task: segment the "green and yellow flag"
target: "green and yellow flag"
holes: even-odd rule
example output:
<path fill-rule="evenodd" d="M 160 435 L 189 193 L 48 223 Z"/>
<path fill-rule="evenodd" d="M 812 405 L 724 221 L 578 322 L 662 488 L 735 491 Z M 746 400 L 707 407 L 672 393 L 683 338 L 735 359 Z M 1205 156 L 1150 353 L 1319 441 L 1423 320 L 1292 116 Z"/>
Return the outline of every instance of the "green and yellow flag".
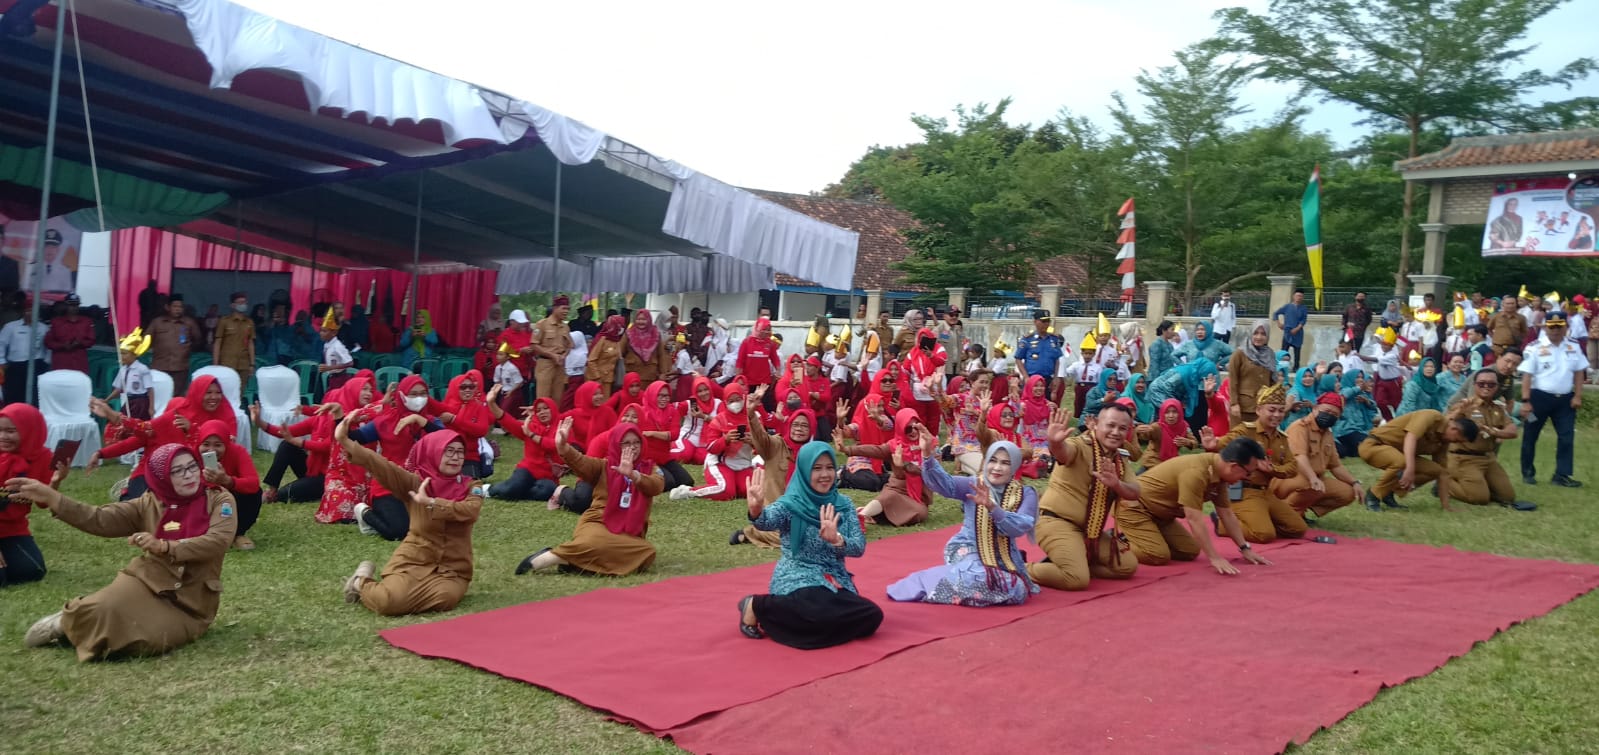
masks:
<path fill-rule="evenodd" d="M 1310 177 L 1302 199 L 1302 221 L 1310 273 L 1315 292 L 1315 305 L 1318 310 L 1322 308 L 1323 284 L 1323 250 L 1320 231 L 1320 187 L 1319 164 L 1314 169 Z"/>

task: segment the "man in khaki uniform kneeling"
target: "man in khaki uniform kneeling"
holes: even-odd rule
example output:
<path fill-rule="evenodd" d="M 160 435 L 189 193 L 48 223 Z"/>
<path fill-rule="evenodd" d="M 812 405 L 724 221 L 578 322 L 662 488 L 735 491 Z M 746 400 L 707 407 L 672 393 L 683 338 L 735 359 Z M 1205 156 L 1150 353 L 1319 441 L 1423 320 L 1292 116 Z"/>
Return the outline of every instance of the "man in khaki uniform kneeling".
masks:
<path fill-rule="evenodd" d="M 1030 577 L 1040 585 L 1063 590 L 1085 590 L 1091 578 L 1124 579 L 1134 574 L 1138 564 L 1123 537 L 1114 529 L 1105 529 L 1117 500 L 1138 498 L 1139 490 L 1130 459 L 1122 448 L 1135 417 L 1124 405 L 1107 404 L 1093 420 L 1089 433 L 1067 438 L 1072 419 L 1070 410 L 1056 409 L 1047 430 L 1055 465 L 1039 504 L 1039 516 L 1035 524 L 1034 539 L 1047 556 L 1044 561 L 1027 565 Z"/>
<path fill-rule="evenodd" d="M 1117 505 L 1116 519 L 1139 562 L 1146 565 L 1163 565 L 1172 560 L 1194 560 L 1202 551 L 1216 571 L 1224 575 L 1238 574 L 1237 569 L 1216 552 L 1203 510 L 1204 501 L 1212 501 L 1225 532 L 1238 533 L 1241 527 L 1229 504 L 1226 487 L 1256 471 L 1267 473 L 1271 469 L 1264 450 L 1256 441 L 1238 437 L 1217 453 L 1204 453 L 1176 457 L 1162 463 L 1139 477 L 1140 494 L 1138 500 L 1123 500 Z M 1232 538 L 1247 562 L 1269 566 L 1269 561 L 1253 552 L 1249 543 L 1234 533 Z M 1177 522 L 1179 518 L 1187 520 L 1187 529 Z"/>
<path fill-rule="evenodd" d="M 1255 409 L 1257 421 L 1241 423 L 1219 441 L 1222 447 L 1239 438 L 1247 438 L 1259 444 L 1265 453 L 1265 471 L 1253 471 L 1239 484 L 1242 489 L 1238 500 L 1231 501 L 1230 507 L 1241 526 L 1242 534 L 1246 541 L 1256 543 L 1272 542 L 1279 537 L 1298 538 L 1306 532 L 1304 518 L 1272 490 L 1274 485 L 1297 475 L 1298 470 L 1286 436 L 1279 428 L 1287 410 L 1287 392 L 1282 382 L 1259 389 Z M 1218 533 L 1231 534 L 1231 530 L 1221 530 L 1218 525 Z"/>

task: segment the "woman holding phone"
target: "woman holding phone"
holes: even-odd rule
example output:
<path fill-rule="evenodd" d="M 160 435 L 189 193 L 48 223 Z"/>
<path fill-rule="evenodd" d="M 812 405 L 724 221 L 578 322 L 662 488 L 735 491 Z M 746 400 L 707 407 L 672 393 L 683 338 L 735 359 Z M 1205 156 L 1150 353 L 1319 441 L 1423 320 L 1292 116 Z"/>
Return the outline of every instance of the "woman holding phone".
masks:
<path fill-rule="evenodd" d="M 201 440 L 198 447 L 202 462 L 202 475 L 208 489 L 220 489 L 232 495 L 238 508 L 238 521 L 232 548 L 243 551 L 254 550 L 255 544 L 246 535 L 258 518 L 262 502 L 260 479 L 249 452 L 235 442 L 228 426 L 223 422 L 212 420 L 201 425 L 198 434 Z"/>

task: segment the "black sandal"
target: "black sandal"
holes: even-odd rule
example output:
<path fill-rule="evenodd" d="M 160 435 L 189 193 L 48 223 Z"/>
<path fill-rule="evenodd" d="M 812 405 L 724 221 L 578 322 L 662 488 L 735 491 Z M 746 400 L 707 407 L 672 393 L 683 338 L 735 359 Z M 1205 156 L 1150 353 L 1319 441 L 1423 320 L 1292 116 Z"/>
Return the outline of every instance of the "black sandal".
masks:
<path fill-rule="evenodd" d="M 732 532 L 729 539 L 729 544 L 734 546 L 746 543 L 747 542 L 742 529 L 737 529 Z"/>
<path fill-rule="evenodd" d="M 515 569 L 515 574 L 519 576 L 523 575 L 532 570 L 534 561 L 540 556 L 551 551 L 552 548 L 547 547 L 528 556 L 521 561 Z"/>
<path fill-rule="evenodd" d="M 743 618 L 753 600 L 754 595 L 748 595 L 738 601 L 740 632 L 746 637 L 750 639 L 761 639 L 765 637 L 758 625 L 753 625 L 745 623 Z"/>

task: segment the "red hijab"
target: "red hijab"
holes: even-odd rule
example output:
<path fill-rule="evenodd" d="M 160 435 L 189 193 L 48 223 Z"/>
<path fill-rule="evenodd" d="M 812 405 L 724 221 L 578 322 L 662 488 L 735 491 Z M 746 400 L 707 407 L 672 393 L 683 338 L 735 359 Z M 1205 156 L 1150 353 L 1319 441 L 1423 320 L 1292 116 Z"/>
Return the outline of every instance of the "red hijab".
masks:
<path fill-rule="evenodd" d="M 181 406 L 176 412 L 169 403 L 167 414 L 182 414 L 194 429 L 210 421 L 222 421 L 230 430 L 230 435 L 237 433 L 237 416 L 234 408 L 224 394 L 220 396 L 220 402 L 214 410 L 208 412 L 204 410 L 203 398 L 211 386 L 216 385 L 220 393 L 222 389 L 214 375 L 201 375 L 192 381 L 185 395 L 186 404 Z"/>
<path fill-rule="evenodd" d="M 1045 385 L 1045 376 L 1035 375 L 1029 377 L 1024 385 L 1022 393 L 1023 410 L 1022 419 L 1023 423 L 1029 426 L 1033 426 L 1043 422 L 1047 422 L 1054 408 L 1048 398 L 1046 385 L 1045 395 L 1035 396 L 1036 386 Z"/>
<path fill-rule="evenodd" d="M 715 382 L 706 377 L 701 376 L 694 378 L 692 399 L 703 414 L 710 415 L 716 410 L 718 388 Z M 702 386 L 708 389 L 710 394 L 710 400 L 701 400 L 699 390 Z"/>
<path fill-rule="evenodd" d="M 641 309 L 633 313 L 634 323 L 627 328 L 627 336 L 629 347 L 641 360 L 648 361 L 654 358 L 661 343 L 661 335 L 655 326 L 649 310 Z M 640 325 L 637 320 L 640 315 L 644 316 L 646 321 L 644 325 Z"/>
<path fill-rule="evenodd" d="M 1184 418 L 1184 405 L 1180 399 L 1172 398 L 1163 401 L 1157 412 L 1156 421 L 1160 436 L 1159 441 L 1160 445 L 1158 455 L 1160 460 L 1164 461 L 1179 456 L 1179 449 L 1175 443 L 1178 438 L 1186 437 L 1190 430 L 1188 425 Z M 1178 416 L 1175 422 L 1167 423 L 1166 418 L 1168 410 L 1173 408 L 1177 410 Z"/>
<path fill-rule="evenodd" d="M 147 486 L 162 508 L 162 517 L 153 534 L 160 540 L 180 540 L 200 536 L 208 532 L 210 515 L 207 503 L 207 492 L 203 480 L 197 479 L 196 491 L 188 497 L 179 497 L 172 480 L 172 469 L 183 462 L 185 457 L 198 466 L 202 463 L 197 453 L 187 446 L 173 443 L 161 446 L 150 454 L 145 475 Z"/>
<path fill-rule="evenodd" d="M 469 481 L 462 473 L 447 477 L 440 472 L 440 466 L 446 446 L 453 442 L 461 442 L 464 453 L 466 441 L 456 431 L 440 430 L 426 435 L 412 447 L 405 464 L 405 469 L 418 475 L 423 481 L 428 483 L 428 492 L 430 496 L 449 501 L 465 500 L 470 489 Z M 408 492 L 394 491 L 396 497 L 404 496 Z"/>
<path fill-rule="evenodd" d="M 642 377 L 636 373 L 629 372 L 624 376 L 621 388 L 609 398 L 608 403 L 613 411 L 619 414 L 628 405 L 641 403 L 641 396 L 632 395 L 631 390 L 634 386 L 639 386 L 642 381 Z"/>
<path fill-rule="evenodd" d="M 1017 422 L 1014 417 L 1009 425 L 1004 424 L 1003 419 L 1004 411 L 1012 408 L 1007 404 L 992 405 L 986 419 L 986 423 L 990 431 L 994 433 L 999 439 L 1021 445 L 1021 440 L 1017 428 Z"/>
<path fill-rule="evenodd" d="M 588 442 L 599 432 L 614 424 L 617 414 L 608 401 L 596 406 L 594 400 L 602 387 L 598 382 L 588 381 L 579 386 L 574 395 L 573 408 L 569 414 L 573 419 L 572 438 L 584 449 L 588 449 Z"/>
<path fill-rule="evenodd" d="M 651 499 L 636 492 L 631 481 L 615 471 L 614 467 L 620 464 L 622 442 L 629 433 L 644 441 L 637 425 L 625 423 L 617 426 L 609 432 L 603 457 L 599 457 L 603 463 L 606 483 L 607 500 L 603 516 L 606 528 L 613 533 L 642 537 L 647 529 Z M 633 466 L 642 475 L 652 474 L 654 466 L 642 453 Z M 624 493 L 633 493 L 624 508 L 623 502 Z"/>
<path fill-rule="evenodd" d="M 12 403 L 0 409 L 0 416 L 11 421 L 18 431 L 18 446 L 16 452 L 0 453 L 0 480 L 18 477 L 27 477 L 44 482 L 49 482 L 52 472 L 50 465 L 52 454 L 44 445 L 47 433 L 44 417 L 38 410 L 26 404 Z M 9 505 L 0 504 L 0 537 L 22 536 L 31 534 L 26 519 L 33 507 L 19 500 Z"/>
<path fill-rule="evenodd" d="M 624 332 L 627 327 L 627 320 L 619 315 L 610 315 L 603 323 L 597 334 L 597 338 L 613 341 L 620 341 Z"/>
<path fill-rule="evenodd" d="M 895 416 L 894 436 L 889 442 L 890 450 L 899 449 L 906 464 L 920 464 L 923 460 L 919 441 L 910 441 L 908 434 L 912 423 L 920 422 L 920 416 L 914 409 L 903 408 Z M 922 479 L 920 475 L 906 474 L 907 492 L 913 500 L 925 503 Z"/>
<path fill-rule="evenodd" d="M 942 363 L 935 358 L 934 351 L 922 348 L 920 343 L 925 339 L 935 339 L 934 350 L 939 348 L 936 344 L 936 335 L 931 329 L 923 328 L 918 331 L 915 344 L 910 351 L 909 355 L 905 355 L 906 366 L 913 372 L 918 379 L 924 379 L 937 373 Z"/>
<path fill-rule="evenodd" d="M 400 420 L 417 412 L 413 412 L 404 405 L 404 399 L 417 387 L 427 388 L 427 384 L 421 376 L 413 374 L 402 379 L 382 411 L 373 421 L 382 438 L 396 437 L 395 427 Z M 420 428 L 416 432 L 421 433 Z"/>
<path fill-rule="evenodd" d="M 675 440 L 678 434 L 682 421 L 678 409 L 670 401 L 669 387 L 666 382 L 657 380 L 650 384 L 639 403 L 640 429 L 653 432 L 669 432 Z M 644 457 L 654 463 L 663 464 L 671 460 L 671 440 L 661 440 L 653 438 L 645 438 L 641 436 L 643 443 Z M 668 397 L 667 407 L 659 407 L 659 401 L 662 396 Z"/>
<path fill-rule="evenodd" d="M 782 428 L 782 441 L 789 452 L 789 465 L 788 474 L 785 484 L 792 478 L 795 470 L 795 464 L 798 457 L 800 448 L 816 437 L 817 421 L 815 412 L 809 409 L 800 409 L 789 415 Z M 800 417 L 807 418 L 810 429 L 810 435 L 804 440 L 796 442 L 791 439 L 791 430 L 794 423 Z"/>
<path fill-rule="evenodd" d="M 224 423 L 212 419 L 201 426 L 196 438 L 199 443 L 216 436 L 223 442 L 225 449 L 219 461 L 227 474 L 236 478 L 250 477 L 258 479 L 250 454 L 240 445 L 235 440 Z"/>

